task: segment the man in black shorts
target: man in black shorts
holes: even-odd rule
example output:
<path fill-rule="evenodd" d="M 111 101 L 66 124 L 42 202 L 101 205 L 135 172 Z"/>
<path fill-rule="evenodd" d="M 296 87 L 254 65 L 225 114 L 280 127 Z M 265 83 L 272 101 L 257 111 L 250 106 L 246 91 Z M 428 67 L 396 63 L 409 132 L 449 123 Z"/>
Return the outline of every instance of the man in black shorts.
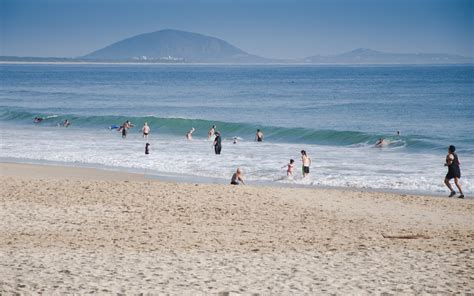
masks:
<path fill-rule="evenodd" d="M 462 191 L 461 186 L 459 183 L 459 179 L 461 178 L 460 163 L 457 155 L 455 152 L 455 146 L 451 145 L 448 149 L 448 154 L 446 158 L 446 162 L 445 164 L 448 168 L 448 173 L 447 173 L 444 181 L 446 185 L 450 190 L 451 192 L 449 196 L 449 197 L 453 197 L 456 193 L 453 189 L 452 185 L 450 184 L 450 180 L 454 178 L 455 184 L 458 189 L 460 194 L 458 198 L 464 198 L 464 195 Z"/>

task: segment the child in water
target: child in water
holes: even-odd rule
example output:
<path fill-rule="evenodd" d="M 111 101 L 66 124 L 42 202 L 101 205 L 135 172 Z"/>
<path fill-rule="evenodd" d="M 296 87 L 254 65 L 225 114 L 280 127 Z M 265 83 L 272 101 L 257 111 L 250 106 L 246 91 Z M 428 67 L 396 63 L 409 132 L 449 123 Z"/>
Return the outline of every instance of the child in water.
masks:
<path fill-rule="evenodd" d="M 242 170 L 239 167 L 233 175 L 231 179 L 231 185 L 238 185 L 240 184 L 245 185 L 243 174 Z"/>
<path fill-rule="evenodd" d="M 282 167 L 283 168 L 287 167 L 287 177 L 293 177 L 294 167 L 294 159 L 290 159 L 290 161 L 287 165 Z"/>

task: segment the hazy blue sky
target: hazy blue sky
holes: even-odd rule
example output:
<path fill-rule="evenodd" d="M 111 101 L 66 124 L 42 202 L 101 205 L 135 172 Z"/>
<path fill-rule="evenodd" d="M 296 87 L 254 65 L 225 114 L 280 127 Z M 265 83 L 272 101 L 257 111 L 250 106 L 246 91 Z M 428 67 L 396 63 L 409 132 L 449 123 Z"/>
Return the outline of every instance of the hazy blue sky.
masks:
<path fill-rule="evenodd" d="M 182 0 L 164 1 L 140 0 L 136 1 L 110 0 L 0 0 L 1 55 L 74 57 L 83 55 L 125 38 L 140 34 L 167 28 L 184 30 L 219 37 L 250 53 L 275 58 L 299 58 L 317 54 L 335 54 L 361 47 L 390 52 L 412 52 L 449 53 L 474 56 L 474 0 L 346 0 L 320 1 L 278 0 L 274 1 L 254 0 L 240 1 L 222 0 L 186 1 Z"/>

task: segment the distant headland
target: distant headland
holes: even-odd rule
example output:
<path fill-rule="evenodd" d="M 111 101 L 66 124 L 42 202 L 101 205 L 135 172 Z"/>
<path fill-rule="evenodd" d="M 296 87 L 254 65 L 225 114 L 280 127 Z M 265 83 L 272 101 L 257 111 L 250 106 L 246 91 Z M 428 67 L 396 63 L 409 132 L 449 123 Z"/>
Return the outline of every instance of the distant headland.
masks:
<path fill-rule="evenodd" d="M 345 53 L 334 55 L 316 55 L 300 59 L 271 59 L 251 54 L 221 39 L 196 33 L 169 29 L 137 35 L 117 42 L 80 57 L 72 58 L 46 57 L 30 57 L 0 56 L 0 62 L 63 63 L 225 63 L 240 64 L 244 63 L 255 64 L 287 63 L 308 64 L 470 64 L 474 63 L 474 58 L 451 54 L 415 53 L 389 53 L 361 48 Z"/>

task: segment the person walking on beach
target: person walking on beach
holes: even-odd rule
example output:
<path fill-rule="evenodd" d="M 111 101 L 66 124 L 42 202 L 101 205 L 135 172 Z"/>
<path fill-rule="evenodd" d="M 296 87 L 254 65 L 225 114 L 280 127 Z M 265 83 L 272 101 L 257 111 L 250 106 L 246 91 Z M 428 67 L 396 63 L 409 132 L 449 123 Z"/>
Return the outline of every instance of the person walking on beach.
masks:
<path fill-rule="evenodd" d="M 208 140 L 210 140 L 213 135 L 214 135 L 216 127 L 216 125 L 213 125 L 209 131 L 208 134 Z"/>
<path fill-rule="evenodd" d="M 233 175 L 231 179 L 231 185 L 241 185 L 239 184 L 245 185 L 244 179 L 243 175 L 242 170 L 241 171 L 239 167 Z"/>
<path fill-rule="evenodd" d="M 257 129 L 255 140 L 258 142 L 262 142 L 264 137 L 264 136 L 263 132 L 259 129 Z"/>
<path fill-rule="evenodd" d="M 148 135 L 150 131 L 150 127 L 148 126 L 147 122 L 145 122 L 143 127 L 142 130 L 143 134 L 143 138 L 148 138 Z"/>
<path fill-rule="evenodd" d="M 213 143 L 215 154 L 219 154 L 221 153 L 222 145 L 221 140 L 221 136 L 219 132 L 215 132 L 215 136 L 216 136 Z"/>
<path fill-rule="evenodd" d="M 307 155 L 306 151 L 305 150 L 301 150 L 302 168 L 303 177 L 305 177 L 309 174 L 310 170 L 311 160 Z"/>
<path fill-rule="evenodd" d="M 290 159 L 290 161 L 287 165 L 282 167 L 283 168 L 287 167 L 287 177 L 293 177 L 294 167 L 294 160 L 292 159 Z"/>
<path fill-rule="evenodd" d="M 446 175 L 444 182 L 451 192 L 449 197 L 453 197 L 456 193 L 453 189 L 452 185 L 450 184 L 450 180 L 454 178 L 455 185 L 458 189 L 460 194 L 457 198 L 464 198 L 464 194 L 463 194 L 459 180 L 461 178 L 460 163 L 457 155 L 455 152 L 456 148 L 451 144 L 448 149 L 448 153 L 446 157 L 446 162 L 445 164 L 448 168 L 448 172 Z"/>
<path fill-rule="evenodd" d="M 145 148 L 145 154 L 148 155 L 149 153 L 150 143 L 146 143 Z"/>

